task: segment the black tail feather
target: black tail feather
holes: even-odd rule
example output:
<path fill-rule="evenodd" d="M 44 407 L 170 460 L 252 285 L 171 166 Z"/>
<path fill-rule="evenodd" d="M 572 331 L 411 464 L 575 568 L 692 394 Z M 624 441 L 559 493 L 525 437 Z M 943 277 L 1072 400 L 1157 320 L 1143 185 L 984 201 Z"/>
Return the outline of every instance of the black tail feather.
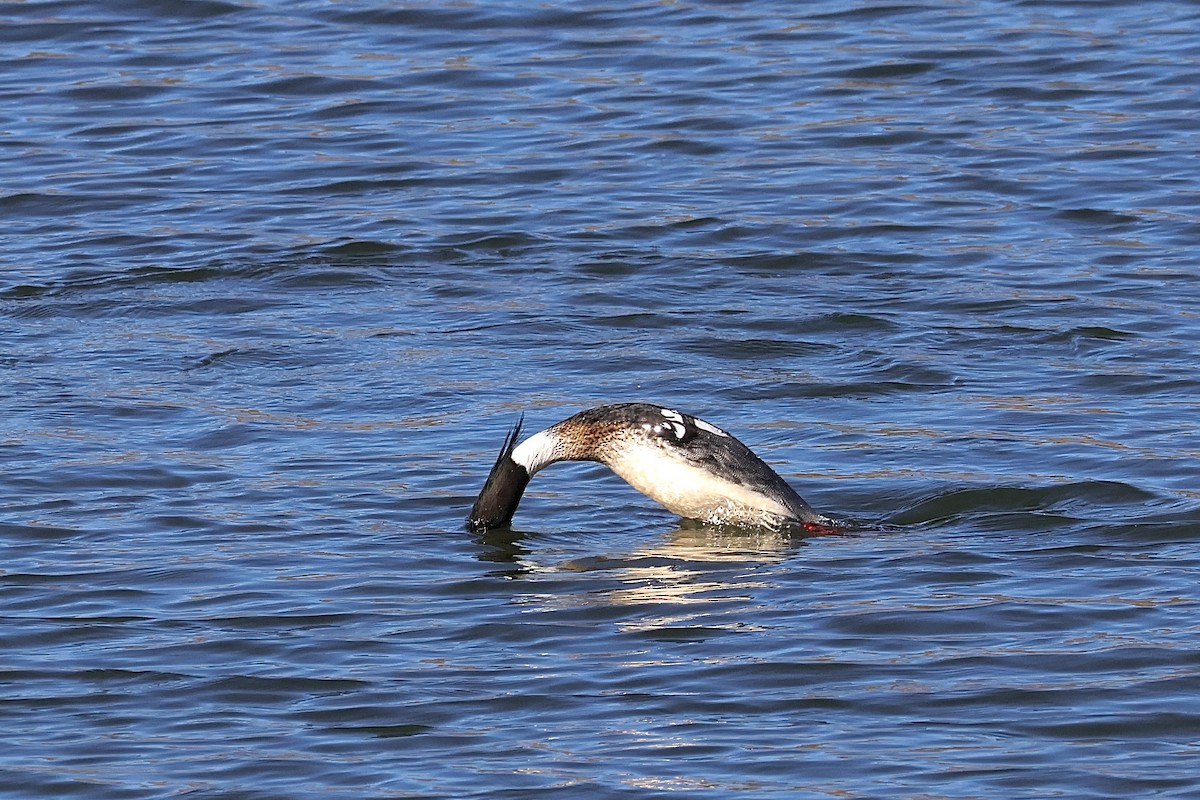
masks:
<path fill-rule="evenodd" d="M 514 426 L 510 429 L 494 465 L 466 520 L 466 526 L 469 530 L 481 532 L 494 528 L 507 527 L 516 511 L 530 478 L 527 470 L 512 459 L 512 453 L 518 443 L 523 423 L 523 413 Z"/>

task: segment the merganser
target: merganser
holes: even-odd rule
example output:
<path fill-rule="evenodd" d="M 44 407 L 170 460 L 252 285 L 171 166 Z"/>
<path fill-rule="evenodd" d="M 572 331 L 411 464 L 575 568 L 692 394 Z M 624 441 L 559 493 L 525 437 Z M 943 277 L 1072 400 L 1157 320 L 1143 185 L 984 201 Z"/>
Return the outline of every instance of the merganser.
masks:
<path fill-rule="evenodd" d="M 466 522 L 468 529 L 482 531 L 509 525 L 532 476 L 557 461 L 596 461 L 604 464 L 636 489 L 678 515 L 712 524 L 779 528 L 798 526 L 812 532 L 834 531 L 835 521 L 816 513 L 791 486 L 738 439 L 706 421 L 667 407 L 644 403 L 625 403 L 595 407 L 578 413 L 519 442 L 523 416 L 510 431 Z"/>

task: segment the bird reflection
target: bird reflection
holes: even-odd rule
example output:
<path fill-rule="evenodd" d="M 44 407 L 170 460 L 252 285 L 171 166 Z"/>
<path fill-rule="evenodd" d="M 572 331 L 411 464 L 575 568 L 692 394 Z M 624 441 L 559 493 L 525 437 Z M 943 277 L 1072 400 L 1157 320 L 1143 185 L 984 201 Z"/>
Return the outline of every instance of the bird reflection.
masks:
<path fill-rule="evenodd" d="M 784 563 L 809 543 L 806 536 L 761 528 L 712 525 L 690 520 L 679 520 L 675 527 L 649 540 L 640 536 L 633 547 L 623 552 L 608 548 L 603 552 L 587 552 L 587 543 L 596 541 L 596 534 L 579 534 L 581 548 L 572 548 L 576 555 L 551 561 L 544 558 L 554 551 L 562 552 L 561 537 L 555 537 L 555 547 L 545 546 L 546 534 L 507 528 L 489 530 L 476 536 L 479 560 L 497 566 L 489 575 L 513 579 L 592 574 L 619 581 L 597 593 L 596 584 L 591 579 L 579 588 L 586 598 L 565 596 L 561 588 L 552 593 L 534 595 L 552 607 L 599 602 L 624 606 L 648 603 L 691 604 L 742 596 L 751 588 L 762 588 L 763 565 Z M 620 540 L 611 536 L 604 536 L 606 543 Z M 544 540 L 541 546 L 532 546 L 530 542 Z"/>

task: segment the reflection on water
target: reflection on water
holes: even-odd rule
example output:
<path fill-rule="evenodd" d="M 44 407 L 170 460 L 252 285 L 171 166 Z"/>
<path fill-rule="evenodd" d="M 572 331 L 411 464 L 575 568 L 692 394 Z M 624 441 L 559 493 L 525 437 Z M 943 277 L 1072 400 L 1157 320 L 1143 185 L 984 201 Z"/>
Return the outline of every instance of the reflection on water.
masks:
<path fill-rule="evenodd" d="M 486 561 L 522 563 L 530 572 L 551 570 L 564 571 L 586 571 L 620 569 L 631 565 L 640 560 L 659 560 L 666 564 L 685 564 L 691 562 L 714 562 L 777 563 L 790 557 L 806 544 L 808 536 L 763 528 L 741 528 L 734 526 L 709 525 L 692 520 L 678 519 L 675 527 L 663 533 L 648 534 L 660 543 L 652 548 L 643 541 L 632 541 L 623 533 L 619 540 L 629 542 L 631 550 L 623 556 L 599 555 L 562 561 L 548 567 L 532 561 L 523 562 L 521 558 L 537 554 L 538 534 L 512 529 L 493 529 L 477 536 L 482 547 L 478 557 Z M 585 541 L 596 544 L 597 534 L 584 537 Z"/>
<path fill-rule="evenodd" d="M 513 601 L 542 611 L 596 609 L 606 618 L 613 608 L 634 608 L 637 615 L 624 615 L 617 625 L 617 631 L 650 633 L 675 640 L 694 639 L 699 641 L 723 631 L 744 631 L 756 628 L 754 596 L 762 590 L 773 588 L 772 573 L 762 567 L 781 565 L 795 557 L 805 539 L 775 531 L 709 526 L 683 520 L 677 527 L 663 534 L 652 534 L 655 544 L 625 536 L 622 540 L 630 545 L 628 552 L 615 553 L 609 544 L 603 553 L 552 560 L 543 552 L 522 549 L 515 544 L 525 536 L 514 531 L 493 531 L 481 537 L 488 547 L 484 560 L 511 560 L 515 567 L 501 574 L 537 585 L 557 576 L 585 573 L 592 588 L 587 593 L 527 592 L 517 595 Z M 732 611 L 743 607 L 744 616 Z"/>

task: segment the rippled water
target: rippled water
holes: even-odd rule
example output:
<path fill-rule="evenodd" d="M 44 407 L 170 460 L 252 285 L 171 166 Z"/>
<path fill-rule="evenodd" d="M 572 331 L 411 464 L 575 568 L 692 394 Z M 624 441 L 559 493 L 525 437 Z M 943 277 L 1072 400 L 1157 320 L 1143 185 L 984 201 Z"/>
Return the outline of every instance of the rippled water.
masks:
<path fill-rule="evenodd" d="M 0 5 L 0 213 L 4 221 L 0 306 L 0 788 L 6 796 L 116 798 L 1195 797 L 1200 738 L 1198 339 L 1200 13 L 1192 3 L 872 3 L 396 4 L 138 1 Z M 522 411 L 535 430 L 591 404 L 625 399 L 668 403 L 724 426 L 757 449 L 819 510 L 864 521 L 868 532 L 803 539 L 681 522 L 597 466 L 558 465 L 536 478 L 511 530 L 471 536 L 460 525 L 508 427 Z"/>

